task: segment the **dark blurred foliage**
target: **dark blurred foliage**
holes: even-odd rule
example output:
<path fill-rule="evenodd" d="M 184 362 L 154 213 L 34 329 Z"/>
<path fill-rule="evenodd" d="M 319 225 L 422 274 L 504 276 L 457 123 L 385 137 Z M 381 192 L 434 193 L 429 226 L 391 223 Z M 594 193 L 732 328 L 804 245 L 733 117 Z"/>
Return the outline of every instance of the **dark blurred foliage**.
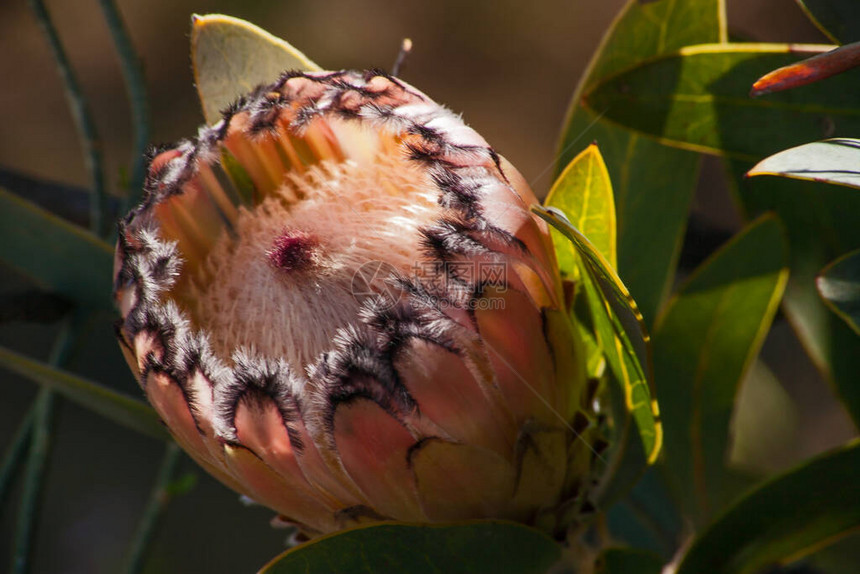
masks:
<path fill-rule="evenodd" d="M 391 68 L 403 37 L 412 37 L 415 46 L 403 72 L 404 78 L 459 113 L 522 171 L 540 195 L 549 188 L 558 131 L 575 84 L 622 0 L 551 0 L 527 3 L 515 0 L 359 1 L 121 0 L 119 6 L 144 61 L 151 106 L 153 143 L 166 142 L 194 134 L 201 119 L 187 53 L 190 14 L 220 12 L 250 20 L 293 43 L 324 68 Z M 164 446 L 65 403 L 59 408 L 55 446 L 37 538 L 33 572 L 96 573 L 117 571 L 149 493 Z M 78 140 L 51 55 L 24 0 L 1 0 L 0 15 L 0 184 L 79 221 L 87 213 L 81 193 L 69 189 L 88 185 Z M 283 548 L 286 533 L 268 527 L 268 510 L 242 507 L 235 496 L 185 459 L 181 474 L 194 471 L 200 477 L 192 491 L 172 501 L 147 563 L 147 572 L 251 572 Z M 106 156 L 108 187 L 114 195 L 122 194 L 131 147 L 129 110 L 117 59 L 96 0 L 55 0 L 48 4 L 93 111 Z M 778 459 L 782 466 L 845 439 L 854 430 L 794 341 L 785 322 L 778 322 L 762 354 L 801 408 L 799 441 Z M 689 269 L 739 227 L 740 221 L 726 191 L 719 163 L 708 159 L 703 170 L 682 262 Z M 765 41 L 822 42 L 822 38 L 790 0 L 729 0 L 730 29 L 740 38 Z M 129 393 L 140 395 L 116 345 L 106 316 L 84 336 L 69 368 Z M 26 323 L 12 312 L 0 315 L 0 343 L 44 360 L 58 328 L 46 322 Z M 37 389 L 31 383 L 3 372 L 0 405 L 0 447 L 7 443 Z M 8 268 L 0 267 L 0 303 L 33 304 L 32 287 Z M 0 570 L 8 563 L 14 516 L 8 507 L 0 518 Z M 22 186 L 21 174 L 63 185 Z"/>

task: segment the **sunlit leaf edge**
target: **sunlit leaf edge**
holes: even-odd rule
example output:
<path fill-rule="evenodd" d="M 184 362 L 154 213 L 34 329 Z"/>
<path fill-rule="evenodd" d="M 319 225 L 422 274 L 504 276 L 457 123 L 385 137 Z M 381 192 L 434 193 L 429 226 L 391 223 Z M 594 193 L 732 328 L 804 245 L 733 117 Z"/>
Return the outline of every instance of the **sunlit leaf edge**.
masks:
<path fill-rule="evenodd" d="M 804 175 L 796 170 L 777 170 L 774 165 L 774 161 L 789 159 L 810 150 L 812 146 L 843 141 L 850 141 L 860 146 L 860 139 L 844 138 L 833 138 L 804 144 L 790 148 L 767 157 L 756 164 L 752 169 L 747 172 L 747 177 L 771 176 L 797 180 L 818 182 L 852 188 L 860 190 L 860 163 L 857 168 L 858 183 L 854 184 L 844 181 L 822 177 L 814 177 L 810 175 Z M 826 173 L 834 170 L 825 170 Z"/>

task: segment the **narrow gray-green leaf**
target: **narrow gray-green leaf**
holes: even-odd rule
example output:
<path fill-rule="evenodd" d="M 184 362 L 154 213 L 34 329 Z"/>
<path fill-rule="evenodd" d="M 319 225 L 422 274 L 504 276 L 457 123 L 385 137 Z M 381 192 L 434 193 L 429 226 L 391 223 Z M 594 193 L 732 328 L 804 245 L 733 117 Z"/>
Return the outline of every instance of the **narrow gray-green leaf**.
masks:
<path fill-rule="evenodd" d="M 30 278 L 41 288 L 63 296 L 80 305 L 100 309 L 113 310 L 111 293 L 113 256 L 113 248 L 87 231 L 62 219 L 14 194 L 0 187 L 0 259 Z"/>
<path fill-rule="evenodd" d="M 860 249 L 847 254 L 841 257 L 824 268 L 817 280 L 817 288 L 822 298 L 835 313 L 840 317 L 860 336 Z"/>
<path fill-rule="evenodd" d="M 511 574 L 544 574 L 561 558 L 561 547 L 543 533 L 519 524 L 483 521 L 450 525 L 379 524 L 346 531 L 317 539 L 287 551 L 262 568 L 259 574 L 304 574 L 322 572 L 353 572 L 367 574 L 386 574 L 397 572 L 416 574 L 483 574 L 489 572 L 503 572 Z"/>
<path fill-rule="evenodd" d="M 798 3 L 817 27 L 832 40 L 841 44 L 860 41 L 860 4 L 855 0 L 797 0 Z"/>
<path fill-rule="evenodd" d="M 788 275 L 786 243 L 781 225 L 775 217 L 764 217 L 752 224 L 700 266 L 681 288 L 658 321 L 654 339 L 654 364 L 662 415 L 665 422 L 665 448 L 667 469 L 688 513 L 704 520 L 723 504 L 730 484 L 725 467 L 729 442 L 729 424 L 740 380 L 757 354 L 780 302 Z"/>
<path fill-rule="evenodd" d="M 856 485 L 857 470 L 860 466 L 860 443 L 855 441 L 851 445 L 823 455 L 763 484 L 736 503 L 695 540 L 677 570 L 677 574 L 755 574 L 773 566 L 795 560 L 860 528 L 860 489 Z"/>
<path fill-rule="evenodd" d="M 0 366 L 14 372 L 54 391 L 72 401 L 116 423 L 140 433 L 159 439 L 166 440 L 170 438 L 155 411 L 146 403 L 83 378 L 32 359 L 4 347 L 0 347 Z"/>
<path fill-rule="evenodd" d="M 836 138 L 802 145 L 780 152 L 761 161 L 748 172 L 747 176 L 756 176 L 769 175 L 836 184 L 860 189 L 860 139 Z"/>
<path fill-rule="evenodd" d="M 211 125 L 221 119 L 221 112 L 241 96 L 248 93 L 258 86 L 276 81 L 281 73 L 288 70 L 317 71 L 321 69 L 302 53 L 285 41 L 250 23 L 240 19 L 218 14 L 200 16 L 192 16 L 191 55 L 195 81 L 206 121 Z"/>

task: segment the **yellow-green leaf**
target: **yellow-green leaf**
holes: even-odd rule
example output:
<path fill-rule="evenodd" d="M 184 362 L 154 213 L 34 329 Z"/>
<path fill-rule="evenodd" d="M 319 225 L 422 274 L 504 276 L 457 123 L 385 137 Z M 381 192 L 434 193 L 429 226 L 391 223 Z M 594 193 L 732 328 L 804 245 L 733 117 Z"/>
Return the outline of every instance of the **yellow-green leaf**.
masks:
<path fill-rule="evenodd" d="M 319 71 L 321 68 L 288 43 L 260 28 L 243 20 L 219 14 L 192 17 L 191 52 L 195 81 L 206 121 L 212 125 L 221 118 L 221 112 L 242 95 L 248 93 L 259 85 L 274 82 L 285 70 Z"/>
<path fill-rule="evenodd" d="M 611 266 L 589 240 L 554 209 L 533 206 L 532 211 L 550 224 L 573 244 L 580 261 L 581 284 L 593 319 L 598 342 L 605 356 L 613 378 L 619 385 L 625 408 L 634 422 L 635 432 L 639 437 L 647 462 L 653 463 L 659 453 L 662 442 L 662 430 L 659 420 L 657 405 L 651 393 L 649 338 L 640 312 L 629 292 Z"/>
<path fill-rule="evenodd" d="M 562 210 L 571 224 L 587 237 L 614 269 L 617 268 L 616 247 L 616 228 L 615 209 L 611 183 L 607 169 L 597 145 L 592 144 L 572 160 L 555 182 L 545 201 L 545 205 Z"/>

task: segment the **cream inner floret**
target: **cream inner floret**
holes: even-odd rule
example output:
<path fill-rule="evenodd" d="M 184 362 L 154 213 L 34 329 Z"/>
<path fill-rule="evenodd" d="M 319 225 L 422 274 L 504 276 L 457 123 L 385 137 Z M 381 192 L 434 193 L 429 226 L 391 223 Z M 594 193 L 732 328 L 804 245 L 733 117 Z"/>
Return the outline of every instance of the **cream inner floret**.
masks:
<path fill-rule="evenodd" d="M 438 215 L 437 192 L 429 185 L 425 173 L 408 164 L 405 158 L 382 152 L 370 163 L 324 161 L 301 173 L 286 173 L 283 184 L 254 207 L 240 207 L 231 231 L 222 233 L 193 277 L 190 286 L 194 321 L 209 333 L 215 352 L 227 359 L 236 348 L 248 348 L 264 356 L 285 358 L 294 367 L 309 365 L 328 349 L 339 328 L 359 324 L 358 311 L 368 293 L 391 293 L 390 271 L 395 270 L 405 276 L 411 275 L 420 251 L 419 227 L 428 225 Z"/>

